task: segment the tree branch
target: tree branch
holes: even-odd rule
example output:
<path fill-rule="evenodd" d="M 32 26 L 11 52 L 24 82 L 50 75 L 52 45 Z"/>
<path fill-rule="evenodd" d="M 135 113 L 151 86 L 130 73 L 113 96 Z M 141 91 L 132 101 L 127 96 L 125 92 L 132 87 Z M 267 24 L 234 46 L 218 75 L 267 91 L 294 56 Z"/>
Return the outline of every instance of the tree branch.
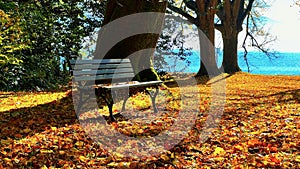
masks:
<path fill-rule="evenodd" d="M 221 32 L 225 31 L 224 30 L 224 26 L 222 22 L 221 24 L 214 24 L 215 28 L 216 29 Z"/>
<path fill-rule="evenodd" d="M 251 10 L 254 2 L 254 0 L 249 0 L 249 2 L 245 10 L 241 16 L 242 17 L 238 18 L 238 24 L 242 25 L 242 24 L 244 20 Z"/>
<path fill-rule="evenodd" d="M 242 47 L 243 47 L 244 51 L 244 59 L 246 63 L 247 67 L 248 71 L 247 69 L 248 73 L 250 73 L 250 68 L 247 57 L 248 51 L 247 52 L 246 42 L 247 38 L 249 34 L 248 35 L 249 31 L 249 14 L 247 18 L 246 29 L 246 35 L 244 39 Z"/>
<path fill-rule="evenodd" d="M 183 1 L 188 8 L 196 12 L 197 14 L 197 6 L 195 1 L 189 0 L 183 0 Z"/>
<path fill-rule="evenodd" d="M 218 3 L 220 2 L 218 2 L 216 14 L 218 18 L 219 18 L 222 23 L 224 23 L 225 17 L 225 11 L 223 5 L 221 3 L 223 2 Z"/>
<path fill-rule="evenodd" d="M 249 64 L 248 61 L 247 56 L 248 52 L 246 46 L 246 41 L 249 36 L 251 40 L 251 46 L 256 48 L 270 58 L 272 57 L 270 56 L 276 56 L 275 53 L 271 53 L 269 50 L 269 49 L 262 47 L 268 43 L 272 42 L 277 39 L 275 38 L 268 41 L 265 40 L 262 44 L 259 44 L 257 40 L 251 32 L 250 30 L 249 32 L 249 20 L 251 16 L 248 12 L 246 26 L 246 35 L 244 39 L 242 47 L 243 47 L 245 52 L 244 55 L 244 59 L 246 62 L 248 68 L 248 72 L 250 72 Z M 254 25 L 255 26 L 256 26 L 255 22 Z"/>
<path fill-rule="evenodd" d="M 168 8 L 174 12 L 175 12 L 181 15 L 187 19 L 188 21 L 196 25 L 199 25 L 198 21 L 197 20 L 197 19 L 192 16 L 188 14 L 184 11 L 183 10 L 168 3 Z"/>
<path fill-rule="evenodd" d="M 241 25 L 240 22 L 240 18 L 242 18 L 244 14 L 245 10 L 244 8 L 245 4 L 245 0 L 241 0 L 241 3 L 239 5 L 239 12 L 237 18 L 237 24 L 240 25 Z M 246 18 L 243 18 L 243 22 L 244 20 Z"/>

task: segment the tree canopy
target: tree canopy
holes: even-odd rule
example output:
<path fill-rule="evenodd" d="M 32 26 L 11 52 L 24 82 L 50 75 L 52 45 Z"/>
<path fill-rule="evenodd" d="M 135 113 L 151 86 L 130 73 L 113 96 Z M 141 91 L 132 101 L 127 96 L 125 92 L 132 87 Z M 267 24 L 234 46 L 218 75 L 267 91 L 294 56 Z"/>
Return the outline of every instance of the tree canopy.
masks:
<path fill-rule="evenodd" d="M 84 38 L 90 36 L 96 29 L 101 27 L 103 18 L 105 25 L 117 18 L 135 13 L 144 12 L 165 12 L 166 7 L 166 3 L 162 1 L 128 1 L 120 3 L 113 0 L 109 1 L 83 0 L 29 0 L 23 1 L 9 0 L 4 2 L 0 2 L 0 69 L 1 71 L 0 90 L 44 90 L 54 88 L 68 81 L 68 62 L 73 56 L 77 57 L 81 48 L 85 45 Z M 246 1 L 242 0 L 229 1 L 215 0 L 206 1 L 198 0 L 191 0 L 173 1 L 169 1 L 168 8 L 181 15 L 200 29 L 205 34 L 213 45 L 215 28 L 222 33 L 224 47 L 223 66 L 225 72 L 232 73 L 240 70 L 237 63 L 237 47 L 238 43 L 237 38 L 240 31 L 242 31 L 244 21 L 247 17 L 247 37 L 250 37 L 255 46 L 260 47 L 253 34 L 249 33 L 249 30 L 253 30 L 259 34 L 261 30 L 248 28 L 249 24 L 254 28 L 259 26 L 255 22 L 256 12 L 250 12 L 258 5 L 253 5 L 255 1 L 251 0 Z M 126 57 L 137 51 L 148 48 L 154 48 L 157 43 L 158 35 L 145 34 L 143 35 L 138 35 L 128 38 L 117 44 L 111 49 L 105 57 Z M 206 54 L 201 53 L 201 59 L 209 61 L 210 67 L 214 67 L 217 70 L 215 59 L 215 52 L 212 50 Z M 207 71 L 202 61 L 198 75 L 206 75 Z M 136 66 L 141 65 L 141 59 L 131 59 Z M 147 58 L 147 67 L 152 67 L 149 57 L 153 55 L 153 51 Z M 152 24 L 155 26 L 161 26 L 160 21 Z M 249 20 L 249 15 L 253 15 Z M 157 77 L 153 74 L 153 78 Z"/>
<path fill-rule="evenodd" d="M 54 88 L 62 84 L 68 75 L 63 72 L 62 62 L 67 62 L 73 54 L 77 56 L 82 44 L 82 38 L 88 36 L 96 27 L 100 27 L 103 16 L 104 4 L 97 1 L 79 0 L 38 0 L 18 1 L 10 0 L 5 2 L 0 2 L 1 10 L 0 16 L 2 21 L 0 31 L 1 36 L 0 47 L 1 65 L 2 79 L 0 82 L 0 88 L 3 90 L 18 90 L 22 89 L 29 90 L 41 90 Z"/>

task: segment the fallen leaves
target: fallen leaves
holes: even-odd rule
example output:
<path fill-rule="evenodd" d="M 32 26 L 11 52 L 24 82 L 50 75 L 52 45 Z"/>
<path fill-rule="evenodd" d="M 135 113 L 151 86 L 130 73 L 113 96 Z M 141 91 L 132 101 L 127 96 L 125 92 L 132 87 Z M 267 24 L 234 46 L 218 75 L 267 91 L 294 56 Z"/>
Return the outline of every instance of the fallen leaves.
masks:
<path fill-rule="evenodd" d="M 226 79 L 227 87 L 227 98 L 224 112 L 217 128 L 212 129 L 208 139 L 203 143 L 198 142 L 200 133 L 202 129 L 210 102 L 210 86 L 204 83 L 199 85 L 201 97 L 200 114 L 194 126 L 187 137 L 174 147 L 170 142 L 166 141 L 161 147 L 169 150 L 161 154 L 140 159 L 115 153 L 110 153 L 101 146 L 93 141 L 79 123 L 74 112 L 72 98 L 69 91 L 64 92 L 34 93 L 0 93 L 1 104 L 0 111 L 0 168 L 105 168 L 229 168 L 300 168 L 300 118 L 299 113 L 300 87 L 300 76 L 263 76 L 238 73 Z M 130 100 L 126 106 L 128 110 L 119 115 L 125 116 L 119 122 L 108 124 L 90 125 L 91 130 L 99 129 L 105 125 L 127 136 L 145 138 L 153 136 L 169 129 L 174 123 L 182 106 L 180 102 L 180 94 L 178 88 L 169 88 L 170 93 L 162 92 L 157 101 L 158 108 L 168 113 L 151 114 L 151 102 L 142 95 L 138 95 Z M 137 141 L 129 141 L 118 139 L 114 144 L 123 144 L 134 150 L 141 146 Z M 107 107 L 95 113 L 86 114 L 81 119 L 86 120 L 96 118 L 100 115 L 107 114 Z M 195 110 L 192 96 L 186 95 L 192 101 L 186 104 L 190 106 L 191 112 Z M 192 89 L 187 86 L 183 90 L 188 91 Z M 138 109 L 138 113 L 132 112 L 131 109 Z M 144 142 L 155 147 L 155 143 Z M 142 152 L 136 151 L 137 154 Z"/>

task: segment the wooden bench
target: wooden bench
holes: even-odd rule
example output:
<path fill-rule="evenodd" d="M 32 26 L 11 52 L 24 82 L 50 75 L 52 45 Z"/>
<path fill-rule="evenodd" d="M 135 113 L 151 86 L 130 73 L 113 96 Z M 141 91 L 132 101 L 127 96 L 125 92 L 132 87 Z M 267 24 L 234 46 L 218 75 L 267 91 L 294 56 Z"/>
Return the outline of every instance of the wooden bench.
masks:
<path fill-rule="evenodd" d="M 79 94 L 79 101 L 77 109 L 77 112 L 80 112 L 81 107 L 83 103 L 82 98 L 82 93 L 86 90 L 90 90 L 93 88 L 97 97 L 101 97 L 106 103 L 109 109 L 109 114 L 112 121 L 116 121 L 113 115 L 113 111 L 114 97 L 119 94 L 123 95 L 124 103 L 123 101 L 122 111 L 124 111 L 126 102 L 131 95 L 137 92 L 145 91 L 149 95 L 151 99 L 154 112 L 157 112 L 155 101 L 157 95 L 159 90 L 158 86 L 162 85 L 162 81 L 154 81 L 142 82 L 132 81 L 133 77 L 135 76 L 133 70 L 131 63 L 129 59 L 96 59 L 92 60 L 72 60 L 71 62 L 73 78 L 73 82 L 78 83 L 77 87 Z M 156 89 L 154 93 L 149 91 L 152 88 Z"/>

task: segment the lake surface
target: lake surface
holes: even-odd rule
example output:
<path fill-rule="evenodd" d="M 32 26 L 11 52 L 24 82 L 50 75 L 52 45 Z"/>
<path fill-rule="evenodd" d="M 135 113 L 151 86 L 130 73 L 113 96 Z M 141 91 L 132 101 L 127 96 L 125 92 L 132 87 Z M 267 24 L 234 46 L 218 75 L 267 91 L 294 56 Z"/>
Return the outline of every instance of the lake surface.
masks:
<path fill-rule="evenodd" d="M 277 53 L 275 57 L 270 58 L 264 54 L 260 52 L 249 52 L 247 57 L 249 65 L 250 73 L 256 74 L 277 75 L 300 75 L 300 53 Z M 173 56 L 169 58 L 167 56 L 165 59 L 168 64 L 164 66 L 166 71 L 170 72 L 181 71 L 187 73 L 196 73 L 199 69 L 200 65 L 199 52 L 192 52 L 191 56 L 187 56 L 187 59 L 191 62 L 188 66 L 185 62 L 179 59 L 175 60 Z M 246 62 L 243 57 L 244 53 L 239 51 L 238 55 L 239 59 L 238 60 L 239 65 L 243 72 L 248 72 L 248 68 Z M 218 65 L 220 68 L 222 61 L 222 55 L 221 53 L 217 60 L 218 61 Z"/>

